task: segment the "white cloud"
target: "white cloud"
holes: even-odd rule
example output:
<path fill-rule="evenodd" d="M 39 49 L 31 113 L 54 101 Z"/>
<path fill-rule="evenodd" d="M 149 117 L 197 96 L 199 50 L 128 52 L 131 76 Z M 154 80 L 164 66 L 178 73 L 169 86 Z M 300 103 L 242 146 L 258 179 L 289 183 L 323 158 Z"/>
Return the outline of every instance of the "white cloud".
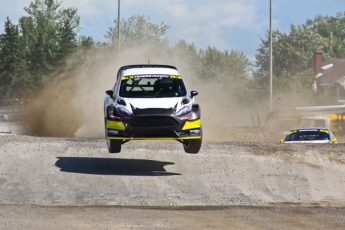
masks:
<path fill-rule="evenodd" d="M 155 19 L 159 18 L 165 23 L 172 27 L 168 32 L 170 34 L 169 38 L 175 41 L 180 39 L 184 39 L 188 42 L 193 42 L 198 46 L 204 48 L 209 45 L 212 46 L 220 46 L 227 49 L 230 48 L 225 40 L 224 35 L 236 28 L 240 28 L 244 30 L 251 30 L 257 28 L 259 22 L 256 18 L 256 8 L 257 0 L 215 0 L 211 1 L 207 0 L 190 1 L 176 0 L 149 0 L 145 1 L 139 0 L 126 0 L 126 6 L 133 10 L 136 14 L 151 15 L 151 19 Z M 156 21 L 155 23 L 160 23 Z"/>
<path fill-rule="evenodd" d="M 209 45 L 222 49 L 231 49 L 226 38 L 228 34 L 232 33 L 234 29 L 250 30 L 254 29 L 258 30 L 260 21 L 257 18 L 257 6 L 260 0 L 166 0 L 121 0 L 121 18 L 126 19 L 134 15 L 141 15 L 150 16 L 150 21 L 154 23 L 159 23 L 163 22 L 171 27 L 168 31 L 168 39 L 174 43 L 181 39 L 185 39 L 189 43 L 194 42 L 198 48 L 204 48 Z M 81 35 L 91 36 L 97 40 L 103 40 L 105 34 L 109 27 L 114 25 L 114 20 L 117 19 L 118 5 L 118 1 L 114 0 L 57 0 L 62 2 L 62 8 L 73 7 L 78 9 L 78 13 L 81 18 Z M 16 20 L 25 15 L 24 6 L 29 6 L 31 0 L 13 0 L 9 1 L 3 1 L 1 8 L 5 7 L 10 9 L 11 15 L 17 15 Z M 7 12 L 0 9 L 0 16 Z"/>

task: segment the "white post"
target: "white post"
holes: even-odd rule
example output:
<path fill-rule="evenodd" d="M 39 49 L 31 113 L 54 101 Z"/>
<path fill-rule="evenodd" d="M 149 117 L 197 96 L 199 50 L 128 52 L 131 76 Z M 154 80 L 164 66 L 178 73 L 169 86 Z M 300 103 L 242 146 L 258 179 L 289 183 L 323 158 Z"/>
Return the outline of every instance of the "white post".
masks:
<path fill-rule="evenodd" d="M 273 92 L 272 73 L 272 0 L 270 0 L 270 41 L 269 54 L 269 78 L 270 96 L 270 111 L 272 111 L 273 107 L 273 98 L 272 100 L 273 95 L 272 90 Z"/>
<path fill-rule="evenodd" d="M 120 34 L 120 0 L 118 0 L 118 55 L 120 56 L 121 47 Z"/>

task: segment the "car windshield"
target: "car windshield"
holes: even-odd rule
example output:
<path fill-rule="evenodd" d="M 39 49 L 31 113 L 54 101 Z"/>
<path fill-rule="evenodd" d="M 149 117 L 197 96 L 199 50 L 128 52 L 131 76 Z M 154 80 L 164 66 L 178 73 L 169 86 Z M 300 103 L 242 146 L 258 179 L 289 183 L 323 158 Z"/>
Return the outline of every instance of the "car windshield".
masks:
<path fill-rule="evenodd" d="M 185 96 L 187 92 L 181 76 L 163 75 L 137 75 L 133 76 L 126 76 L 122 77 L 119 95 L 122 97 L 142 98 L 149 97 L 178 97 Z"/>
<path fill-rule="evenodd" d="M 285 139 L 285 141 L 302 141 L 319 140 L 330 140 L 330 136 L 327 130 L 321 131 L 316 130 L 314 131 L 293 131 L 288 134 Z"/>

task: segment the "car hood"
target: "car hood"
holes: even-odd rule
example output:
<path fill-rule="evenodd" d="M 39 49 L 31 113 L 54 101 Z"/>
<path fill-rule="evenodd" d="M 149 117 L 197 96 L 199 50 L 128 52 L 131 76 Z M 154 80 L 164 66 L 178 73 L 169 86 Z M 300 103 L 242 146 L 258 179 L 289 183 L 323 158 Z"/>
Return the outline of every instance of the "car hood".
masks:
<path fill-rule="evenodd" d="M 181 106 L 182 97 L 175 97 L 171 98 L 127 98 L 125 99 L 126 103 L 131 105 L 135 108 L 141 109 L 152 108 L 166 108 L 166 109 L 174 107 L 175 107 L 177 103 L 177 111 Z M 128 109 L 130 109 L 129 106 Z"/>

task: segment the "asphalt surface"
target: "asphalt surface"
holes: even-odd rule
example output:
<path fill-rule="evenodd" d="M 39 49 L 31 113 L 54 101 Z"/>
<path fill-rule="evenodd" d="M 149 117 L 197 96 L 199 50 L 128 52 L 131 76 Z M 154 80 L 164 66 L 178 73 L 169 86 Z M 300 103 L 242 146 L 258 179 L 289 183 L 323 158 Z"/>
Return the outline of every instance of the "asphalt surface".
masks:
<path fill-rule="evenodd" d="M 345 229 L 344 207 L 345 199 L 345 158 L 343 154 L 344 144 L 314 145 L 286 145 L 270 143 L 240 142 L 204 142 L 200 153 L 193 155 L 185 154 L 182 146 L 179 142 L 136 141 L 126 143 L 120 154 L 108 154 L 104 139 L 60 138 L 36 137 L 20 135 L 0 135 L 0 226 L 4 229 L 186 229 L 194 228 L 199 229 Z"/>

